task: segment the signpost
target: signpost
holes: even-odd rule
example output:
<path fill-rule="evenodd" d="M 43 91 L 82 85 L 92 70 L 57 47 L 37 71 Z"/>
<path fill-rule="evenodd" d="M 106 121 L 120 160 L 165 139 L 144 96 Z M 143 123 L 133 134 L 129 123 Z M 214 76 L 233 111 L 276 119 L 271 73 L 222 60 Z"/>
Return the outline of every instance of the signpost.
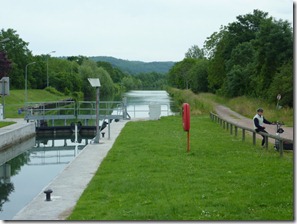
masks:
<path fill-rule="evenodd" d="M 277 109 L 280 109 L 281 107 L 280 105 L 279 107 L 279 102 L 281 98 L 281 94 L 278 94 L 277 97 Z"/>
<path fill-rule="evenodd" d="M 3 77 L 0 81 L 0 92 L 2 100 L 3 112 L 3 119 L 5 119 L 5 97 L 7 94 L 8 96 L 10 91 L 9 86 L 9 77 Z"/>

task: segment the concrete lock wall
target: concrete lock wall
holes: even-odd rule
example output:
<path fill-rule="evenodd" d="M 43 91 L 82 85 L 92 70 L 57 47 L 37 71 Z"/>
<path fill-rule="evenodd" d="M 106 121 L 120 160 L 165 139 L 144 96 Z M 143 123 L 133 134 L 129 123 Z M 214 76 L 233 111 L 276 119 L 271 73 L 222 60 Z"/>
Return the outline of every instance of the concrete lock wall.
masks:
<path fill-rule="evenodd" d="M 35 124 L 32 122 L 28 123 L 16 124 L 14 124 L 1 128 L 0 139 L 0 151 L 4 150 L 14 145 L 14 144 L 21 143 L 21 142 L 34 136 L 35 136 Z"/>

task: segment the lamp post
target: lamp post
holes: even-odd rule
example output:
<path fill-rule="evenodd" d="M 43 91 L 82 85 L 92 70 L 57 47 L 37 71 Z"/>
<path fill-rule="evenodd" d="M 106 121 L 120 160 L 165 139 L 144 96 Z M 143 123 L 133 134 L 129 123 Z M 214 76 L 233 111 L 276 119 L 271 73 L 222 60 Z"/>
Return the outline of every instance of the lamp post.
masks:
<path fill-rule="evenodd" d="M 99 89 L 101 85 L 100 82 L 99 78 L 88 78 L 88 80 L 92 87 L 96 87 L 96 136 L 94 142 L 94 143 L 98 143 L 99 144 L 100 135 L 99 122 L 99 96 L 100 92 Z"/>
<path fill-rule="evenodd" d="M 5 95 L 4 92 L 2 93 L 1 98 L 2 98 L 2 105 L 3 105 L 3 119 L 5 118 Z M 7 37 L 7 38 L 2 39 L 0 42 L 1 44 L 6 42 L 9 41 L 11 39 Z M 2 82 L 1 85 L 3 85 L 2 87 L 4 87 L 4 84 Z M 4 88 L 3 88 L 3 91 L 4 91 Z M 3 82 L 4 82 L 4 79 Z"/>
<path fill-rule="evenodd" d="M 48 53 L 47 56 L 47 87 L 49 87 L 49 81 L 48 68 L 48 59 L 51 53 L 55 53 L 57 51 L 52 51 Z"/>
<path fill-rule="evenodd" d="M 30 62 L 32 63 L 27 64 L 25 68 L 25 104 L 27 101 L 27 96 L 28 98 L 27 93 L 27 70 L 28 66 L 37 63 L 35 62 Z"/>

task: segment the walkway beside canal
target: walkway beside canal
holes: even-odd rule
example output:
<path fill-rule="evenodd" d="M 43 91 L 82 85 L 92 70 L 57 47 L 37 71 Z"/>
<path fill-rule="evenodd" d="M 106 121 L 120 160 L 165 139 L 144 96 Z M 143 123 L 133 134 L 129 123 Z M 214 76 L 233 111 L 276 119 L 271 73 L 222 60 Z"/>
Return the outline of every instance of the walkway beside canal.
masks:
<path fill-rule="evenodd" d="M 79 198 L 96 172 L 98 168 L 110 149 L 123 128 L 128 121 L 126 120 L 119 120 L 121 121 L 111 123 L 110 128 L 110 140 L 105 134 L 105 138 L 101 139 L 99 144 L 88 144 L 76 158 L 46 187 L 25 207 L 12 219 L 15 220 L 65 220 L 71 212 Z M 50 188 L 53 192 L 51 195 L 51 201 L 45 201 L 45 195 L 43 191 Z"/>

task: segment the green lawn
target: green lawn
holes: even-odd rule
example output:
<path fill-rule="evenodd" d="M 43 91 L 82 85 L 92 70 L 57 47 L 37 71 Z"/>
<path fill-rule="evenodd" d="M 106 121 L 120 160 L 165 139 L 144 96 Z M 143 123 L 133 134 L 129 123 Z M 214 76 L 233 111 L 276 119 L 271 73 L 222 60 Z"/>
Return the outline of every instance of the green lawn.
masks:
<path fill-rule="evenodd" d="M 294 209 L 293 198 L 294 183 L 293 178 L 293 153 L 286 153 L 282 158 L 273 149 L 267 150 L 254 146 L 248 141 L 242 142 L 240 137 L 236 138 L 224 130 L 207 116 L 191 116 L 191 151 L 187 154 L 186 147 L 186 133 L 182 129 L 181 117 L 175 116 L 163 118 L 157 121 L 128 122 L 87 188 L 79 200 L 73 212 L 67 219 L 72 220 L 293 220 Z"/>

